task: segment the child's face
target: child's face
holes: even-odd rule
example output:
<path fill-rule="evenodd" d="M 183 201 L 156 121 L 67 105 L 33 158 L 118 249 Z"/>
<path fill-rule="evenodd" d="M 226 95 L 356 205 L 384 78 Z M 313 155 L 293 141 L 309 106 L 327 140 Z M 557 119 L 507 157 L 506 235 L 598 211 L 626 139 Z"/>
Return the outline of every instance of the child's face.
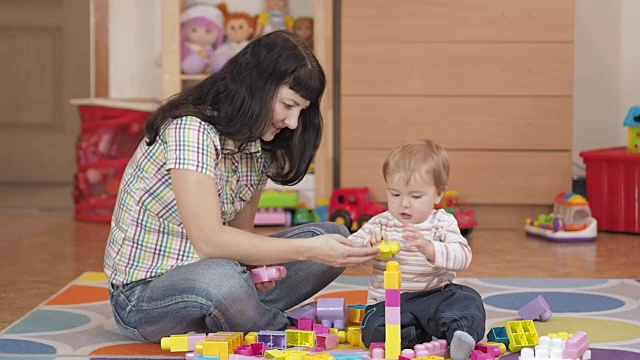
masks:
<path fill-rule="evenodd" d="M 387 198 L 389 210 L 393 217 L 404 224 L 416 224 L 421 223 L 427 220 L 433 210 L 435 205 L 441 201 L 443 193 L 438 191 L 432 176 L 422 175 L 413 175 L 408 184 L 403 176 L 397 175 L 393 175 L 387 179 Z"/>

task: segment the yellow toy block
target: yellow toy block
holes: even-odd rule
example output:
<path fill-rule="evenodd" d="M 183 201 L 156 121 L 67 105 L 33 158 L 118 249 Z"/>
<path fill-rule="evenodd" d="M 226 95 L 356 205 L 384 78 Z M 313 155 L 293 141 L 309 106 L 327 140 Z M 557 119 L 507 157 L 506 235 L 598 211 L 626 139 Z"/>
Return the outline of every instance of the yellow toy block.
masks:
<path fill-rule="evenodd" d="M 397 261 L 389 261 L 386 265 L 386 269 L 384 272 L 384 289 L 390 289 L 399 290 L 401 287 L 401 274 L 399 269 L 399 265 Z"/>
<path fill-rule="evenodd" d="M 327 352 L 320 352 L 314 353 L 310 352 L 305 356 L 304 360 L 329 360 L 333 359 L 335 360 L 332 355 Z"/>
<path fill-rule="evenodd" d="M 195 349 L 196 353 L 201 354 L 204 356 L 215 356 L 220 358 L 220 360 L 228 360 L 229 352 L 229 343 L 224 341 L 216 340 L 205 340 L 196 343 L 196 347 Z"/>
<path fill-rule="evenodd" d="M 351 324 L 361 324 L 362 321 L 364 317 L 365 312 L 365 308 L 359 308 L 349 307 L 348 310 L 348 323 Z"/>
<path fill-rule="evenodd" d="M 179 334 L 177 335 L 172 335 L 168 337 L 163 337 L 161 340 L 161 350 L 168 350 L 172 352 L 176 352 L 189 351 L 189 339 L 188 334 Z"/>
<path fill-rule="evenodd" d="M 380 249 L 380 254 L 378 258 L 381 259 L 386 259 L 391 258 L 400 251 L 400 246 L 399 242 L 395 241 L 390 241 L 386 242 L 383 238 L 381 242 L 377 247 Z"/>
<path fill-rule="evenodd" d="M 385 358 L 389 360 L 397 360 L 401 353 L 401 328 L 400 324 L 386 324 L 385 329 Z"/>
<path fill-rule="evenodd" d="M 556 333 L 549 333 L 547 336 L 550 338 L 560 338 L 565 341 L 569 339 L 573 334 L 572 334 L 565 332 L 560 332 Z"/>
<path fill-rule="evenodd" d="M 251 344 L 257 342 L 257 332 L 249 332 L 245 337 L 245 344 Z"/>
<path fill-rule="evenodd" d="M 298 346 L 305 347 L 316 347 L 316 333 L 313 331 L 303 330 L 289 329 L 284 332 L 286 332 L 287 346 L 294 347 Z"/>
<path fill-rule="evenodd" d="M 289 350 L 285 350 L 285 359 L 288 360 L 304 360 L 305 356 L 310 352 L 308 350 L 288 349 Z"/>
<path fill-rule="evenodd" d="M 362 332 L 361 328 L 357 327 L 348 327 L 347 330 L 347 342 L 352 345 L 360 347 L 365 345 L 361 341 Z"/>
<path fill-rule="evenodd" d="M 286 356 L 284 352 L 280 350 L 276 349 L 270 349 L 272 350 L 267 350 L 264 355 L 264 358 L 269 359 L 281 360 L 285 360 Z"/>
<path fill-rule="evenodd" d="M 510 341 L 509 346 L 509 350 L 512 352 L 518 352 L 525 348 L 533 348 L 539 344 L 539 340 L 536 328 L 532 320 L 526 320 L 524 321 L 511 321 L 507 322 L 505 327 Z"/>

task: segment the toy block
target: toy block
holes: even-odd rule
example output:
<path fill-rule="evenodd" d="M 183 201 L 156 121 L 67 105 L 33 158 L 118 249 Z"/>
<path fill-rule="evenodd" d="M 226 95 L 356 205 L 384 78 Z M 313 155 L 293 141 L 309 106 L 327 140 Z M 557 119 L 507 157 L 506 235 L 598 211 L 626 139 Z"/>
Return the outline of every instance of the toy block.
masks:
<path fill-rule="evenodd" d="M 409 359 L 413 359 L 415 356 L 414 350 L 410 349 L 404 349 L 401 351 L 401 355 L 399 359 L 400 360 L 402 360 L 402 358 Z"/>
<path fill-rule="evenodd" d="M 402 355 L 400 355 L 398 359 L 399 360 L 410 360 L 414 358 L 407 357 Z"/>
<path fill-rule="evenodd" d="M 285 359 L 288 360 L 304 360 L 305 356 L 310 352 L 307 350 L 289 349 L 285 351 Z M 252 360 L 256 360 L 255 358 Z"/>
<path fill-rule="evenodd" d="M 499 326 L 501 327 L 493 327 L 490 331 L 487 336 L 487 339 L 491 342 L 495 342 L 504 344 L 507 348 L 509 345 L 510 341 L 505 327 Z"/>
<path fill-rule="evenodd" d="M 335 328 L 330 328 L 329 331 L 330 334 L 337 335 L 339 339 L 339 342 L 345 342 L 346 340 L 346 331 L 337 329 Z"/>
<path fill-rule="evenodd" d="M 351 324 L 361 324 L 363 320 L 366 306 L 364 305 L 358 304 L 360 305 L 350 305 L 347 307 L 348 313 L 348 323 Z"/>
<path fill-rule="evenodd" d="M 340 342 L 340 338 L 338 335 L 334 334 L 320 334 L 317 338 L 317 347 L 324 350 L 329 350 L 335 348 Z"/>
<path fill-rule="evenodd" d="M 389 261 L 386 265 L 386 269 L 384 272 L 384 289 L 392 289 L 399 290 L 401 287 L 401 275 L 398 262 L 394 261 Z"/>
<path fill-rule="evenodd" d="M 506 353 L 506 348 L 505 344 L 496 342 L 487 342 L 483 343 L 483 344 L 500 348 L 500 354 L 503 355 Z"/>
<path fill-rule="evenodd" d="M 392 324 L 400 324 L 401 320 L 401 314 L 400 307 L 385 307 L 385 324 L 389 325 Z"/>
<path fill-rule="evenodd" d="M 385 342 L 371 342 L 369 348 L 370 351 L 372 351 L 377 348 L 385 349 Z"/>
<path fill-rule="evenodd" d="M 244 355 L 242 354 L 230 354 L 229 356 L 229 360 L 256 360 L 256 357 Z M 200 360 L 199 358 L 198 360 Z"/>
<path fill-rule="evenodd" d="M 519 309 L 518 313 L 523 320 L 533 320 L 538 318 L 542 321 L 546 321 L 550 319 L 552 315 L 549 305 L 542 295 L 539 295 L 521 308 Z"/>
<path fill-rule="evenodd" d="M 315 347 L 316 341 L 316 335 L 313 331 L 288 329 L 290 330 L 285 330 L 287 342 L 287 346 Z"/>
<path fill-rule="evenodd" d="M 271 281 L 275 281 L 280 280 L 286 277 L 287 271 L 284 266 L 263 266 L 257 268 L 251 269 L 250 273 L 254 283 L 261 283 Z"/>
<path fill-rule="evenodd" d="M 245 344 L 249 344 L 257 342 L 257 332 L 249 332 L 245 337 Z"/>
<path fill-rule="evenodd" d="M 348 328 L 346 336 L 347 337 L 347 341 L 350 345 L 357 346 L 363 346 L 363 344 L 361 339 L 362 335 L 362 330 L 359 328 Z"/>
<path fill-rule="evenodd" d="M 383 348 L 376 348 L 372 350 L 371 351 L 371 359 L 373 359 L 380 360 L 385 359 L 385 349 Z"/>
<path fill-rule="evenodd" d="M 388 307 L 400 307 L 400 305 L 401 299 L 400 301 L 401 295 L 400 290 L 390 289 L 386 290 L 385 291 L 385 306 Z"/>
<path fill-rule="evenodd" d="M 312 331 L 313 329 L 313 324 L 315 323 L 314 319 L 310 318 L 301 318 L 299 319 L 298 320 L 298 329 L 303 330 L 307 330 Z"/>
<path fill-rule="evenodd" d="M 263 330 L 258 333 L 258 342 L 262 342 L 266 345 L 268 349 L 286 349 L 286 333 L 283 331 L 267 331 Z"/>
<path fill-rule="evenodd" d="M 161 340 L 161 350 L 168 350 L 172 352 L 179 352 L 194 351 L 197 342 L 205 340 L 207 336 L 205 333 L 191 333 L 185 334 L 172 335 L 168 337 L 163 337 Z"/>
<path fill-rule="evenodd" d="M 364 360 L 362 355 L 360 354 L 336 354 L 332 353 L 332 355 L 335 359 L 336 360 Z"/>
<path fill-rule="evenodd" d="M 317 302 L 317 317 L 323 325 L 330 328 L 332 326 L 340 330 L 344 330 L 346 324 L 347 312 L 346 302 L 344 298 L 320 298 Z"/>
<path fill-rule="evenodd" d="M 400 354 L 401 348 L 401 328 L 400 324 L 385 324 L 385 358 L 388 360 L 396 360 Z"/>
<path fill-rule="evenodd" d="M 331 354 L 330 354 L 326 352 L 311 352 L 306 355 L 305 356 L 304 360 L 329 360 L 332 358 Z"/>
<path fill-rule="evenodd" d="M 379 259 L 387 259 L 391 258 L 396 254 L 400 252 L 400 245 L 398 241 L 388 241 L 388 242 L 383 239 L 382 239 L 381 243 L 377 246 L 380 250 L 380 254 L 378 258 Z"/>
<path fill-rule="evenodd" d="M 445 360 L 445 358 L 440 356 L 430 356 L 432 355 L 420 358 L 416 358 L 413 360 Z"/>
<path fill-rule="evenodd" d="M 563 340 L 568 340 L 573 334 L 565 332 L 559 332 L 555 333 L 550 333 L 546 335 L 550 338 L 560 338 Z"/>
<path fill-rule="evenodd" d="M 582 331 L 578 331 L 570 338 L 566 341 L 563 354 L 564 358 L 579 358 L 590 348 L 590 343 L 586 332 Z"/>
<path fill-rule="evenodd" d="M 196 360 L 198 358 L 198 354 L 194 352 L 187 352 L 185 355 L 185 360 Z"/>
<path fill-rule="evenodd" d="M 197 341 L 195 352 L 204 356 L 213 357 L 218 357 L 222 360 L 228 360 L 229 354 L 229 346 L 228 342 L 223 341 L 219 340 L 213 340 L 210 339 L 198 342 Z"/>
<path fill-rule="evenodd" d="M 586 350 L 582 357 L 582 360 L 590 360 L 592 359 L 591 354 L 591 350 L 587 350 L 587 352 Z"/>
<path fill-rule="evenodd" d="M 487 345 L 481 343 L 476 345 L 475 350 L 477 350 L 489 355 L 495 358 L 499 357 L 501 355 L 501 351 L 499 347 Z"/>
<path fill-rule="evenodd" d="M 422 358 L 428 356 L 439 356 L 448 357 L 449 354 L 447 341 L 443 339 L 440 339 L 415 345 L 414 350 L 416 358 Z"/>
<path fill-rule="evenodd" d="M 266 359 L 285 360 L 286 357 L 284 352 L 278 349 L 270 349 L 265 352 L 264 357 Z"/>
<path fill-rule="evenodd" d="M 527 320 L 523 321 L 509 321 L 506 325 L 507 334 L 509 338 L 509 348 L 511 352 L 517 352 L 525 348 L 532 348 L 539 343 L 538 335 L 534 324 L 532 320 Z"/>
<path fill-rule="evenodd" d="M 495 358 L 488 354 L 482 352 L 478 350 L 473 350 L 471 356 L 471 360 L 495 360 Z"/>
<path fill-rule="evenodd" d="M 302 318 L 308 318 L 315 319 L 317 316 L 317 312 L 316 303 L 308 303 L 304 305 L 287 312 L 287 316 L 294 319 L 298 320 Z"/>

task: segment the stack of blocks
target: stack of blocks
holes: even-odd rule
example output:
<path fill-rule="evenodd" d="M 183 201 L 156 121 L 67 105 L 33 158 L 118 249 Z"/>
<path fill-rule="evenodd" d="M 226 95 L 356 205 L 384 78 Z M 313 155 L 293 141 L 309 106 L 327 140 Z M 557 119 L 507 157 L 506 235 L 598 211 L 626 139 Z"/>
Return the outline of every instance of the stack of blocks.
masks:
<path fill-rule="evenodd" d="M 401 336 L 400 313 L 400 299 L 401 277 L 398 261 L 389 261 L 386 265 L 386 269 L 384 273 L 385 303 L 385 358 L 388 360 L 397 360 L 401 353 Z"/>

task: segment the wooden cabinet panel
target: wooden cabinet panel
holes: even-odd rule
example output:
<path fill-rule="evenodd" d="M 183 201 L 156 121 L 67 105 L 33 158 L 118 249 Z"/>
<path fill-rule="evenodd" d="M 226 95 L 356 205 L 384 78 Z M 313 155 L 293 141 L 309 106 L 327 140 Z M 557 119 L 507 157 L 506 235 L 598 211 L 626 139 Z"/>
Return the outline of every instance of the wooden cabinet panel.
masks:
<path fill-rule="evenodd" d="M 398 43 L 351 43 L 342 45 L 342 76 L 341 91 L 343 95 L 509 95 L 573 95 L 573 43 L 428 43 L 420 44 Z"/>
<path fill-rule="evenodd" d="M 571 97 L 419 97 L 359 96 L 353 95 L 342 97 L 341 138 L 342 147 L 352 149 L 389 148 L 410 137 L 429 137 L 448 149 L 507 149 L 572 150 L 572 111 L 573 103 Z"/>
<path fill-rule="evenodd" d="M 342 5 L 342 43 L 363 42 L 417 42 L 440 41 L 574 41 L 574 24 L 573 20 L 574 8 L 573 0 L 538 0 L 534 1 L 510 0 L 376 0 L 343 0 Z"/>
<path fill-rule="evenodd" d="M 537 205 L 548 205 L 559 192 L 571 190 L 571 151 L 536 152 L 530 151 L 507 152 L 501 151 L 475 151 L 451 150 L 448 153 L 451 162 L 450 189 L 458 190 L 468 203 L 477 204 L 520 205 L 524 204 Z M 385 185 L 382 173 L 382 165 L 388 149 L 355 149 L 343 148 L 341 166 L 341 187 L 367 186 L 371 189 L 374 200 L 386 203 Z"/>

